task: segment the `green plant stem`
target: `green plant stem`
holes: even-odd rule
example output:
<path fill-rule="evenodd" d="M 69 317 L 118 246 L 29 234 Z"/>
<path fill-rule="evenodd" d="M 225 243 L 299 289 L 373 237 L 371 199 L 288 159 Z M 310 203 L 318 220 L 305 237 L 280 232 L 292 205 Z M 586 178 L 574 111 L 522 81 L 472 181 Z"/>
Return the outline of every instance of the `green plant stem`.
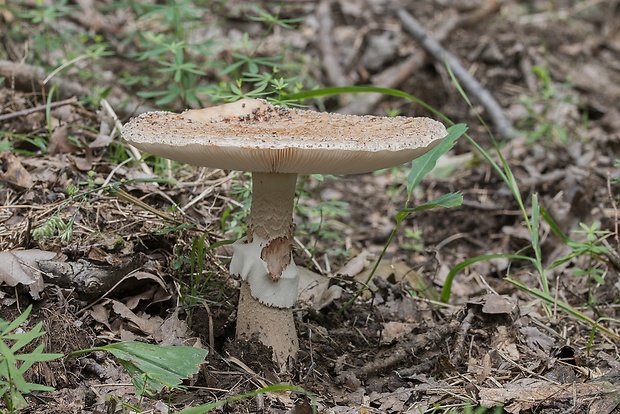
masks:
<path fill-rule="evenodd" d="M 384 245 L 382 250 L 373 267 L 370 273 L 366 279 L 361 285 L 353 296 L 339 309 L 338 313 L 341 314 L 345 311 L 352 306 L 356 299 L 362 294 L 364 290 L 368 288 L 368 285 L 374 276 L 388 248 L 396 235 L 401 223 L 402 219 L 399 221 L 398 219 L 392 230 L 388 239 Z"/>
<path fill-rule="evenodd" d="M 202 414 L 229 403 L 243 399 L 250 398 L 260 394 L 262 394 L 287 391 L 299 393 L 305 395 L 310 398 L 312 405 L 312 413 L 316 414 L 316 397 L 308 391 L 300 387 L 286 384 L 275 384 L 245 393 L 231 396 L 222 400 L 199 406 L 186 409 L 177 414 Z"/>

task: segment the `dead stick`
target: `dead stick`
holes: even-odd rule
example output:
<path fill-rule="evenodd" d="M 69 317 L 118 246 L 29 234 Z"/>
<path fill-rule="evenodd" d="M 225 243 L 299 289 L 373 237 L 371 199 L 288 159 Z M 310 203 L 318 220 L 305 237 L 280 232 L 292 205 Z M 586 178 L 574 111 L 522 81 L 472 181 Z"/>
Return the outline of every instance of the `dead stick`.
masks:
<path fill-rule="evenodd" d="M 456 367 L 460 366 L 461 363 L 465 354 L 464 349 L 465 351 L 466 338 L 472 325 L 472 322 L 475 316 L 474 312 L 470 309 L 465 317 L 462 322 L 456 338 L 453 350 L 451 357 L 451 363 Z"/>
<path fill-rule="evenodd" d="M 319 22 L 319 44 L 321 52 L 323 56 L 323 66 L 327 76 L 331 84 L 337 86 L 343 86 L 348 83 L 341 66 L 335 53 L 335 48 L 332 39 L 333 22 L 331 16 L 331 10 L 332 0 L 322 0 L 319 4 L 316 11 Z"/>
<path fill-rule="evenodd" d="M 430 343 L 437 347 L 439 343 L 447 337 L 452 335 L 457 329 L 459 325 L 459 321 L 453 321 L 448 324 L 435 327 L 426 332 L 418 334 L 408 341 L 398 345 L 384 354 L 379 356 L 372 361 L 361 367 L 346 371 L 339 375 L 338 381 L 343 383 L 352 378 L 367 378 L 372 375 L 390 368 L 414 356 L 424 350 Z"/>
<path fill-rule="evenodd" d="M 18 111 L 11 113 L 0 115 L 0 121 L 3 121 L 14 118 L 45 110 L 49 107 L 51 109 L 67 105 L 71 105 L 78 102 L 76 97 L 72 97 L 61 101 L 53 102 L 49 104 L 44 105 L 40 105 L 30 108 Z"/>
<path fill-rule="evenodd" d="M 375 86 L 386 88 L 396 88 L 408 79 L 423 66 L 427 59 L 428 54 L 421 49 L 416 51 L 403 61 L 387 69 L 371 78 L 371 84 Z M 381 94 L 370 94 L 357 98 L 342 108 L 338 112 L 345 114 L 354 114 L 361 115 L 371 113 L 385 96 Z M 453 30 L 459 23 L 459 18 L 455 15 L 451 15 L 438 27 L 435 33 L 435 37 L 440 41 L 447 39 Z"/>
<path fill-rule="evenodd" d="M 414 53 L 404 61 L 396 65 L 389 68 L 372 78 L 372 85 L 385 88 L 393 88 L 399 85 L 412 74 L 416 70 L 422 65 L 426 58 L 426 54 L 423 50 Z M 346 114 L 364 115 L 370 113 L 384 97 L 382 94 L 367 94 L 369 95 L 357 98 L 338 110 L 339 113 Z"/>
<path fill-rule="evenodd" d="M 485 109 L 497 129 L 499 134 L 507 138 L 511 138 L 516 136 L 516 132 L 511 123 L 504 114 L 502 109 L 490 92 L 486 89 L 471 75 L 465 70 L 456 57 L 442 47 L 436 39 L 430 36 L 419 22 L 410 14 L 402 8 L 397 10 L 397 15 L 404 29 L 423 46 L 426 51 L 438 61 L 448 64 L 455 76 L 469 94 L 475 96 Z"/>

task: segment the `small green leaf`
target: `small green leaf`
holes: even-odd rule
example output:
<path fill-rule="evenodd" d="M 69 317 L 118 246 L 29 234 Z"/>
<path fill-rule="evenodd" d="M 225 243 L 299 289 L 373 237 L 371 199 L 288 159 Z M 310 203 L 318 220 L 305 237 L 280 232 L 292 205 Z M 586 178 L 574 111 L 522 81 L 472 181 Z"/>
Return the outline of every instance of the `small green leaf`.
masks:
<path fill-rule="evenodd" d="M 461 205 L 463 201 L 463 196 L 459 191 L 454 193 L 450 193 L 444 194 L 437 198 L 433 200 L 412 208 L 406 208 L 399 210 L 396 216 L 397 223 L 400 223 L 405 217 L 414 212 L 418 212 L 440 207 L 449 208 L 456 207 Z"/>
<path fill-rule="evenodd" d="M 455 145 L 457 139 L 465 133 L 467 129 L 467 126 L 463 124 L 458 124 L 448 128 L 448 135 L 436 146 L 428 152 L 413 161 L 411 170 L 407 178 L 407 192 L 409 198 L 412 191 L 435 166 L 438 159 Z"/>
<path fill-rule="evenodd" d="M 0 332 L 0 335 L 3 335 L 14 330 L 27 320 L 28 317 L 32 309 L 31 305 L 26 308 L 23 313 L 7 325 L 2 327 L 2 332 Z"/>
<path fill-rule="evenodd" d="M 199 366 L 203 363 L 208 351 L 206 349 L 183 346 L 163 346 L 137 342 L 122 342 L 82 351 L 78 353 L 100 350 L 111 352 L 134 378 L 132 380 L 140 395 L 143 391 L 152 394 L 160 391 L 164 386 L 173 387 L 177 386 L 186 378 L 198 372 Z"/>

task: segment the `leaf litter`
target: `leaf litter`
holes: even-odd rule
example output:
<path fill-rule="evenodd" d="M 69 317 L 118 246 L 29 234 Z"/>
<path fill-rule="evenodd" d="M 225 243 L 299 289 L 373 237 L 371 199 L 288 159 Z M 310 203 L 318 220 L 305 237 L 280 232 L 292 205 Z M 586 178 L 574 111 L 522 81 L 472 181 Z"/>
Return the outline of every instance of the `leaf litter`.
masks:
<path fill-rule="evenodd" d="M 234 343 L 234 314 L 237 284 L 226 272 L 226 247 L 207 253 L 200 277 L 210 278 L 192 306 L 179 301 L 188 295 L 190 268 L 187 264 L 194 240 L 208 232 L 207 245 L 221 240 L 220 218 L 231 201 L 231 181 L 244 178 L 227 172 L 181 167 L 176 178 L 179 184 L 157 183 L 140 166 L 109 164 L 108 150 L 119 138 L 113 135 L 113 120 L 73 102 L 53 111 L 52 134 L 45 154 L 31 143 L 13 140 L 16 152 L 0 151 L 0 277 L 4 287 L 0 296 L 2 319 L 13 320 L 19 302 L 34 300 L 33 320 L 43 320 L 50 335 L 45 351 L 66 353 L 125 340 L 139 340 L 164 345 L 212 346 L 197 376 L 187 383 L 188 392 L 173 391 L 142 402 L 143 411 L 164 412 L 171 406 L 180 408 L 240 394 L 273 382 L 289 381 L 316 394 L 320 412 L 343 413 L 429 412 L 437 405 L 448 407 L 503 405 L 506 413 L 561 412 L 613 413 L 618 411 L 618 343 L 554 308 L 549 314 L 538 300 L 519 291 L 503 278 L 507 274 L 535 287 L 538 282 L 531 268 L 517 261 L 496 260 L 475 263 L 456 277 L 449 306 L 437 303 L 437 294 L 450 267 L 476 255 L 521 251 L 531 242 L 513 198 L 491 169 L 463 141 L 457 144 L 448 173 L 424 181 L 411 200 L 419 204 L 455 189 L 464 192 L 465 204 L 456 210 L 421 212 L 405 219 L 402 226 L 422 230 L 424 249 L 404 249 L 409 241 L 401 230 L 362 297 L 343 313 L 338 311 L 366 279 L 392 228 L 395 215 L 405 201 L 399 171 L 309 183 L 311 198 L 298 201 L 311 206 L 321 195 L 347 201 L 349 216 L 342 218 L 342 238 L 333 240 L 299 233 L 300 245 L 318 247 L 316 272 L 309 272 L 298 322 L 302 346 L 297 372 L 286 378 L 273 370 L 268 351 L 249 343 Z M 574 16 L 575 26 L 546 23 L 554 15 L 544 10 L 529 14 L 518 1 L 502 4 L 504 19 L 487 15 L 493 23 L 462 27 L 450 41 L 450 51 L 477 65 L 471 68 L 504 105 L 506 116 L 526 130 L 532 113 L 544 114 L 565 129 L 550 129 L 555 141 L 518 136 L 501 149 L 527 196 L 536 193 L 565 234 L 597 219 L 604 229 L 617 232 L 617 171 L 611 167 L 619 149 L 617 66 L 618 38 L 601 11 Z M 60 364 L 43 363 L 31 372 L 35 381 L 55 386 L 58 391 L 27 398 L 34 412 L 118 412 L 123 403 L 138 404 L 129 376 L 105 353 L 95 352 Z M 417 48 L 380 1 L 363 7 L 354 2 L 336 1 L 332 3 L 333 45 L 343 52 L 349 82 L 365 82 Z M 583 258 L 573 258 L 548 272 L 557 298 L 578 307 L 590 317 L 617 318 L 618 263 L 605 262 L 605 286 L 574 276 L 574 267 L 584 267 Z M 457 121 L 467 121 L 472 135 L 483 143 L 486 135 L 443 78 L 443 65 L 429 62 L 401 85 Z M 308 401 L 292 392 L 279 397 L 276 393 L 225 405 L 222 412 L 302 412 Z M 414 13 L 431 26 L 453 14 L 471 17 L 468 10 L 444 2 L 422 1 Z M 1 120 L 2 130 L 17 134 L 48 130 L 40 111 Z M 5 85 L 0 91 L 8 114 L 39 106 L 41 97 Z M 548 265 L 570 253 L 548 225 L 541 223 L 542 247 Z M 302 45 L 317 36 L 317 19 L 326 18 L 310 7 L 308 27 L 290 35 Z M 89 183 L 118 183 L 122 186 L 98 188 L 77 199 L 65 190 L 71 186 L 90 192 Z M 419 115 L 419 110 L 395 101 L 383 101 L 376 113 L 397 104 L 406 115 Z M 58 223 L 46 238 L 33 238 L 33 230 L 46 225 L 54 216 Z M 558 99 L 526 101 L 543 87 Z M 581 306 L 591 289 L 599 300 L 592 309 Z M 345 246 L 349 260 L 325 254 Z M 562 142 L 566 130 L 578 138 Z M 554 84 L 544 84 L 546 67 Z M 598 22 L 607 29 L 608 37 L 597 30 Z M 308 258 L 298 251 L 299 263 Z M 375 30 L 360 30 L 371 23 Z"/>

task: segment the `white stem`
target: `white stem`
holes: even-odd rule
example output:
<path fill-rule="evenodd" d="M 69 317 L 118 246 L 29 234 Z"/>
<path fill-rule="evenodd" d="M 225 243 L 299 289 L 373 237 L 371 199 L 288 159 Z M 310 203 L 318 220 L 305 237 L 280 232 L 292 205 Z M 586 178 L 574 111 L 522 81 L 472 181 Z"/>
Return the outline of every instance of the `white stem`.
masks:
<path fill-rule="evenodd" d="M 292 235 L 292 225 L 293 209 L 296 185 L 297 174 L 285 173 L 259 173 L 255 172 L 252 177 L 253 181 L 253 189 L 250 219 L 249 238 L 254 234 L 264 239 L 272 240 L 278 237 L 282 237 L 291 239 Z"/>
<path fill-rule="evenodd" d="M 236 338 L 241 339 L 259 341 L 266 346 L 272 348 L 274 361 L 283 372 L 289 371 L 297 357 L 299 343 L 292 310 L 291 308 L 277 308 L 264 305 L 252 296 L 247 282 L 242 282 L 237 313 Z"/>
<path fill-rule="evenodd" d="M 237 315 L 237 338 L 251 339 L 253 335 L 258 335 L 258 339 L 264 344 L 273 348 L 275 361 L 285 370 L 291 358 L 295 359 L 298 348 L 298 341 L 291 308 L 296 301 L 299 276 L 296 266 L 292 259 L 292 219 L 296 180 L 296 174 L 264 173 L 253 173 L 253 195 L 248 235 L 233 244 L 234 252 L 230 269 L 231 273 L 239 275 L 243 279 Z"/>

